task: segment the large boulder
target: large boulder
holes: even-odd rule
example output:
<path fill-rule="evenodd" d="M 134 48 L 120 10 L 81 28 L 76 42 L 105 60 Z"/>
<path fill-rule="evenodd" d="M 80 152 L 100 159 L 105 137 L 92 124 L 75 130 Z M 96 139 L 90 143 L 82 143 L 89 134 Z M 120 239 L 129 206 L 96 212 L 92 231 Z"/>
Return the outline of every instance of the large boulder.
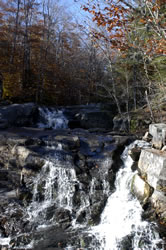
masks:
<path fill-rule="evenodd" d="M 76 117 L 80 120 L 80 125 L 81 127 L 86 129 L 93 128 L 102 128 L 109 129 L 111 130 L 113 126 L 113 118 L 112 114 L 106 111 L 88 111 L 90 112 L 80 114 Z"/>
<path fill-rule="evenodd" d="M 130 126 L 130 122 L 127 116 L 123 117 L 116 116 L 115 118 L 114 116 L 113 123 L 113 129 L 114 131 L 129 132 Z"/>
<path fill-rule="evenodd" d="M 138 180 L 138 176 L 134 181 L 134 188 L 136 196 L 139 192 L 140 188 L 142 189 L 142 194 L 145 194 L 147 190 L 153 190 L 152 192 L 148 192 L 148 199 L 150 196 L 150 200 L 157 214 L 163 222 L 166 222 L 166 153 L 156 149 L 142 149 L 140 157 L 138 164 L 139 172 L 140 170 L 140 176 L 141 176 L 139 181 L 135 181 Z M 146 198 L 143 195 L 143 199 Z M 151 189 L 148 188 L 151 187 Z M 139 184 L 142 183 L 141 185 Z"/>
<path fill-rule="evenodd" d="M 68 125 L 71 128 L 82 128 L 86 129 L 95 128 L 102 128 L 112 130 L 113 126 L 113 118 L 117 111 L 116 110 L 115 105 L 110 105 L 94 104 L 91 104 L 87 105 L 83 105 L 75 106 L 65 107 L 64 112 L 64 114 L 67 118 L 69 120 Z"/>
<path fill-rule="evenodd" d="M 165 146 L 166 132 L 166 124 L 162 123 L 159 123 L 155 124 L 150 124 L 149 129 L 149 133 L 153 136 L 152 141 L 153 146 L 158 149 L 161 149 L 164 144 Z"/>
<path fill-rule="evenodd" d="M 131 188 L 132 193 L 134 193 L 138 199 L 143 204 L 145 204 L 148 200 L 152 194 L 153 192 L 152 186 L 151 188 L 150 185 L 137 174 L 136 174 L 133 176 Z"/>
<path fill-rule="evenodd" d="M 146 180 L 154 189 L 158 189 L 158 187 L 162 186 L 166 186 L 166 151 L 162 152 L 158 150 L 154 149 L 142 149 L 138 165 L 141 174 Z"/>
<path fill-rule="evenodd" d="M 14 127 L 27 126 L 31 126 L 36 122 L 38 113 L 38 109 L 36 105 L 32 103 L 28 103 L 24 104 L 14 104 L 6 106 L 1 106 L 0 109 L 0 128 L 5 129 L 3 128 Z"/>

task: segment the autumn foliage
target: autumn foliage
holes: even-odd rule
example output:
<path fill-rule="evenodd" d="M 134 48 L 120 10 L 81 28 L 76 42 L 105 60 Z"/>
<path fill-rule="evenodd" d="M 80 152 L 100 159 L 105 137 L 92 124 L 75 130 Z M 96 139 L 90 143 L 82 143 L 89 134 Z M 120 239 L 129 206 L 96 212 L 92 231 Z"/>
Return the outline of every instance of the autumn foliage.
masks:
<path fill-rule="evenodd" d="M 146 44 L 142 42 L 142 48 L 146 53 L 150 54 L 150 53 L 162 55 L 166 55 L 166 18 L 165 14 L 166 6 L 166 0 L 161 0 L 151 1 L 153 0 L 139 1 L 142 3 L 143 9 L 139 9 L 139 8 L 136 4 L 134 5 L 129 4 L 127 0 L 122 0 L 117 1 L 109 0 L 100 5 L 98 2 L 96 5 L 94 0 L 92 5 L 84 6 L 84 10 L 87 11 L 93 15 L 93 21 L 97 23 L 98 27 L 104 27 L 106 32 L 107 33 L 98 32 L 94 30 L 93 35 L 96 40 L 102 38 L 110 43 L 111 48 L 120 50 L 121 51 L 127 51 L 131 47 L 137 48 L 137 44 L 133 41 L 129 40 L 129 33 L 132 32 L 136 22 L 139 27 L 144 26 L 152 32 L 150 39 L 146 40 Z M 141 39 L 137 36 L 137 40 Z"/>
<path fill-rule="evenodd" d="M 91 23 L 89 20 L 85 26 L 73 20 L 71 16 L 67 14 L 60 4 L 60 1 L 40 0 L 0 0 L 0 72 L 3 77 L 3 99 L 20 102 L 29 101 L 34 101 L 40 103 L 53 103 L 58 105 L 77 104 L 98 101 L 110 101 L 116 103 L 120 114 L 123 110 L 127 111 L 142 105 L 146 102 L 145 90 L 150 96 L 160 99 L 166 94 L 166 67 L 166 4 L 165 0 L 107 0 L 96 0 L 90 1 L 83 8 L 92 18 Z"/>
<path fill-rule="evenodd" d="M 45 103 L 52 103 L 61 105 L 88 102 L 90 96 L 93 91 L 94 74 L 91 70 L 90 61 L 91 50 L 90 41 L 86 40 L 86 44 L 82 42 L 82 31 L 83 27 L 74 21 L 56 1 L 43 0 L 39 1 L 35 0 L 0 0 L 0 71 L 3 76 L 3 99 L 9 99 L 16 102 L 33 101 Z"/>
<path fill-rule="evenodd" d="M 93 21 L 96 25 L 91 31 L 96 46 L 103 51 L 108 61 L 108 68 L 111 77 L 101 84 L 99 85 L 102 92 L 113 93 L 114 100 L 119 108 L 119 112 L 121 113 L 120 107 L 123 102 L 126 106 L 126 112 L 146 102 L 145 92 L 149 94 L 150 98 L 157 100 L 166 95 L 166 73 L 164 75 L 164 69 L 166 71 L 166 0 L 140 0 L 136 1 L 120 0 L 96 1 L 94 0 L 87 3 L 87 5 L 83 7 L 85 11 L 90 13 Z"/>

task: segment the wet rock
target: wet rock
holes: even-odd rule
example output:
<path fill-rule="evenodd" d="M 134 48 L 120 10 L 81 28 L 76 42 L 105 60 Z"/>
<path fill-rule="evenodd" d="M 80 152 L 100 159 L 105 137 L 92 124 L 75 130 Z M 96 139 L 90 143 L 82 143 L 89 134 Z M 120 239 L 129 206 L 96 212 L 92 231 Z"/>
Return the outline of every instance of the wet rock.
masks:
<path fill-rule="evenodd" d="M 133 246 L 132 242 L 134 237 L 134 235 L 128 235 L 124 237 L 123 238 L 121 242 L 120 242 L 118 247 L 122 250 L 132 250 L 133 249 L 132 245 Z"/>
<path fill-rule="evenodd" d="M 106 196 L 104 197 L 102 197 L 104 198 L 96 203 L 94 203 L 91 211 L 92 211 L 91 215 L 91 219 L 89 223 L 92 225 L 96 225 L 99 224 L 100 220 L 100 216 L 102 213 L 105 206 L 107 200 Z"/>
<path fill-rule="evenodd" d="M 37 226 L 34 222 L 29 223 L 27 218 L 24 219 L 22 215 L 18 216 L 13 214 L 12 216 L 17 218 L 18 222 L 10 218 L 10 214 L 7 214 L 7 222 L 5 222 L 2 230 L 6 235 L 10 234 L 13 238 L 10 244 L 15 244 L 16 248 L 24 244 L 29 244 L 33 238 L 42 242 L 37 244 L 34 249 L 39 246 L 50 246 L 57 247 L 60 242 L 63 247 L 70 241 L 66 235 L 66 231 L 70 230 L 72 220 L 75 219 L 77 224 L 81 224 L 85 226 L 94 225 L 98 224 L 100 220 L 100 215 L 103 210 L 110 192 L 113 190 L 116 173 L 122 163 L 119 157 L 125 146 L 129 141 L 127 136 L 113 136 L 105 132 L 101 135 L 89 132 L 82 129 L 70 131 L 68 130 L 63 131 L 61 130 L 55 131 L 51 130 L 27 129 L 11 130 L 6 133 L 2 132 L 3 138 L 3 144 L 1 141 L 1 159 L 3 172 L 0 178 L 0 182 L 7 178 L 6 187 L 11 181 L 11 189 L 3 191 L 2 198 L 6 197 L 7 202 L 9 202 L 9 198 L 3 194 L 17 189 L 17 196 L 10 199 L 11 204 L 18 202 L 23 212 L 32 197 L 32 192 L 34 185 L 34 181 L 39 177 L 38 174 L 43 171 L 42 165 L 48 160 L 57 167 L 57 175 L 55 174 L 52 187 L 54 191 L 51 198 L 56 200 L 58 187 L 58 173 L 65 173 L 65 178 L 71 179 L 73 170 L 75 170 L 73 182 L 73 189 L 67 194 L 71 196 L 73 206 L 71 210 L 59 207 L 50 202 L 50 206 L 44 210 L 44 214 L 50 223 L 55 222 L 57 226 L 55 230 L 56 235 L 51 235 L 47 232 L 47 239 L 44 232 L 36 233 L 36 227 L 42 225 L 44 220 L 42 212 L 39 216 L 41 219 Z M 42 206 L 45 196 L 45 187 L 48 182 L 46 178 L 47 172 L 51 170 L 47 167 L 45 170 L 36 188 L 36 194 L 34 199 Z M 23 232 L 24 235 L 20 236 L 16 235 L 17 231 L 19 233 Z M 66 239 L 59 235 L 60 231 Z M 11 205 L 10 213 L 14 209 Z M 67 205 L 64 197 L 63 203 Z M 8 203 L 4 207 L 10 207 Z M 2 207 L 2 215 L 4 211 Z M 42 236 L 45 239 L 41 240 Z"/>
<path fill-rule="evenodd" d="M 130 125 L 129 122 L 128 118 L 124 117 L 120 117 L 116 116 L 118 117 L 114 117 L 113 122 L 113 129 L 114 131 L 129 132 Z"/>
<path fill-rule="evenodd" d="M 151 198 L 151 201 L 155 209 L 155 211 L 158 216 L 163 223 L 165 223 L 166 221 L 166 195 L 165 191 L 164 193 L 160 191 L 155 190 Z"/>
<path fill-rule="evenodd" d="M 1 106 L 0 109 L 0 118 L 1 116 L 0 123 L 0 128 L 6 128 L 16 126 L 29 126 L 34 124 L 36 120 L 36 117 L 38 113 L 38 110 L 36 105 L 32 103 L 28 103 L 24 104 L 14 104 L 2 107 L 4 106 Z"/>
<path fill-rule="evenodd" d="M 132 163 L 131 168 L 133 172 L 137 170 L 138 168 L 138 162 L 133 162 L 133 165 Z"/>
<path fill-rule="evenodd" d="M 34 147 L 32 152 L 32 150 L 22 146 L 15 146 L 12 150 L 11 152 L 14 158 L 15 155 L 17 157 L 18 165 L 22 167 L 25 166 L 26 166 L 35 170 L 41 169 L 41 168 L 44 164 L 44 159 L 41 158 L 40 155 L 35 152 Z M 39 150 L 41 150 L 40 148 Z"/>
<path fill-rule="evenodd" d="M 141 151 L 141 148 L 136 148 L 138 147 L 134 148 L 130 150 L 129 149 L 129 154 L 133 161 L 136 162 L 139 160 L 140 155 Z"/>
<path fill-rule="evenodd" d="M 91 104 L 87 105 L 81 105 L 77 106 L 65 107 L 64 114 L 67 118 L 69 120 L 68 124 L 69 128 L 82 128 L 86 129 L 99 128 L 112 129 L 113 125 L 113 118 L 114 116 L 117 112 L 115 105 L 110 105 L 94 104 Z"/>

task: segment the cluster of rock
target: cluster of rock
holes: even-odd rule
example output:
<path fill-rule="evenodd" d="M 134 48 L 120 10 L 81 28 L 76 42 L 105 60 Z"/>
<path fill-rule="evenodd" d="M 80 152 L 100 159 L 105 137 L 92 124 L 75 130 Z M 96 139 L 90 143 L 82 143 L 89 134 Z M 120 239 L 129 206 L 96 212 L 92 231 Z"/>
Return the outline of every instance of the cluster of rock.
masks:
<path fill-rule="evenodd" d="M 154 214 L 159 221 L 165 224 L 166 222 L 166 158 L 165 143 L 166 135 L 165 137 L 166 128 L 166 124 L 151 124 L 149 127 L 149 135 L 151 136 L 152 140 L 150 148 L 145 148 L 140 150 L 139 148 L 135 149 L 132 154 L 137 155 L 137 159 L 133 159 L 138 163 L 138 173 L 134 176 L 132 184 L 132 191 L 142 203 L 144 207 L 148 207 L 148 204 L 150 204 L 151 211 L 153 208 L 153 212 L 152 214 L 154 218 Z"/>
<path fill-rule="evenodd" d="M 91 133 L 83 129 L 47 130 L 36 128 L 10 128 L 0 131 L 0 235 L 6 237 L 11 236 L 11 241 L 10 245 L 17 246 L 22 243 L 27 245 L 34 237 L 39 238 L 44 237 L 45 233 L 40 234 L 35 231 L 34 225 L 30 223 L 25 215 L 25 210 L 32 198 L 32 192 L 34 180 L 37 175 L 48 158 L 54 157 L 56 151 L 59 157 L 62 167 L 72 166 L 76 173 L 77 178 L 81 185 L 82 190 L 75 188 L 76 191 L 73 197 L 73 202 L 74 206 L 72 216 L 69 210 L 55 207 L 50 207 L 47 212 L 48 219 L 52 220 L 55 215 L 58 225 L 56 229 L 56 235 L 60 235 L 51 243 L 57 247 L 62 235 L 66 235 L 62 240 L 70 242 L 66 231 L 70 229 L 73 214 L 80 209 L 82 191 L 89 196 L 91 186 L 89 185 L 94 177 L 95 179 L 95 184 L 93 187 L 93 194 L 91 197 L 90 214 L 86 207 L 76 218 L 76 223 L 83 224 L 93 225 L 99 222 L 100 215 L 104 207 L 109 194 L 106 194 L 103 189 L 103 180 L 109 182 L 110 191 L 114 189 L 115 175 L 122 163 L 120 159 L 120 156 L 126 144 L 130 143 L 133 138 L 128 136 L 123 136 L 113 135 L 109 132 L 101 134 L 95 133 Z M 42 187 L 39 191 L 39 205 L 42 198 Z M 48 238 L 41 244 L 48 244 Z M 108 165 L 104 162 L 108 159 Z"/>
<path fill-rule="evenodd" d="M 12 236 L 11 244 L 16 246 L 22 242 L 27 245 L 33 237 L 46 239 L 41 244 L 46 247 L 52 240 L 54 247 L 58 247 L 59 242 L 65 241 L 70 241 L 69 233 L 73 214 L 66 209 L 52 207 L 47 212 L 47 216 L 52 219 L 54 213 L 56 216 L 58 225 L 54 232 L 57 235 L 56 240 L 50 238 L 53 234 L 45 232 L 42 235 L 38 232 L 34 231 L 34 226 L 28 220 L 25 215 L 25 210 L 32 199 L 32 193 L 34 180 L 37 175 L 48 158 L 54 157 L 56 151 L 63 167 L 72 166 L 76 173 L 77 178 L 81 184 L 82 190 L 80 190 L 75 187 L 76 192 L 73 197 L 74 211 L 78 211 L 81 203 L 81 191 L 88 195 L 91 188 L 90 184 L 92 179 L 96 179 L 93 188 L 93 194 L 91 198 L 90 213 L 84 209 L 76 218 L 76 222 L 82 224 L 97 224 L 109 194 L 106 194 L 103 189 L 103 180 L 108 181 L 110 188 L 109 192 L 114 189 L 115 176 L 122 163 L 120 157 L 125 146 L 134 139 L 134 137 L 118 135 L 107 131 L 115 130 L 128 131 L 128 119 L 113 119 L 116 112 L 113 112 L 113 107 L 102 107 L 98 105 L 70 107 L 65 108 L 64 113 L 68 120 L 70 129 L 54 130 L 39 129 L 36 125 L 39 121 L 40 117 L 39 110 L 35 104 L 30 103 L 28 104 L 15 104 L 3 107 L 0 107 L 0 212 L 0 235 L 5 237 Z M 148 214 L 156 215 L 162 223 L 166 223 L 166 153 L 164 149 L 166 137 L 166 124 L 154 124 L 150 125 L 149 132 L 152 137 L 152 146 L 141 149 L 137 147 L 132 150 L 131 155 L 134 162 L 132 167 L 133 171 L 138 170 L 133 178 L 131 190 L 141 202 L 144 208 L 151 207 L 152 213 L 148 209 Z M 39 201 L 42 200 L 42 187 L 39 191 Z M 108 164 L 102 164 L 108 159 Z M 65 220 L 65 224 L 61 222 Z"/>
<path fill-rule="evenodd" d="M 115 105 L 90 104 L 88 105 L 69 106 L 65 107 L 58 107 L 58 110 L 63 110 L 64 115 L 68 120 L 68 127 L 72 129 L 77 128 L 90 129 L 97 128 L 101 129 L 112 130 L 114 126 L 116 131 L 116 124 L 113 123 L 113 119 L 117 112 Z M 39 111 L 39 106 L 33 103 L 27 103 L 23 104 L 15 104 L 4 106 L 0 106 L 0 129 L 3 129 L 11 127 L 25 127 L 23 126 L 34 127 L 40 121 L 44 119 L 41 115 Z M 53 109 L 56 111 L 56 107 L 52 108 L 50 106 L 50 110 Z"/>

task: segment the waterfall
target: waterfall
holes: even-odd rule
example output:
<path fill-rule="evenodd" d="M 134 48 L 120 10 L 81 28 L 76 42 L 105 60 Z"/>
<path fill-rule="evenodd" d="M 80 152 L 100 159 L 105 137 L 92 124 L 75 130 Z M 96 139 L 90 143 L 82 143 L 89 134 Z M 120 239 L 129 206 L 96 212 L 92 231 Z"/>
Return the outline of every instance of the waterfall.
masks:
<path fill-rule="evenodd" d="M 91 239 L 85 249 L 96 250 L 135 250 L 164 249 L 163 243 L 158 234 L 156 224 L 145 221 L 142 220 L 142 216 L 143 210 L 138 200 L 130 193 L 131 185 L 131 180 L 135 173 L 131 169 L 132 160 L 128 154 L 128 150 L 135 146 L 136 144 L 142 147 L 149 147 L 149 144 L 136 141 L 124 150 L 122 157 L 124 164 L 117 174 L 114 193 L 110 194 L 109 189 L 109 185 L 107 181 L 103 180 L 102 184 L 103 194 L 107 195 L 108 199 L 99 224 L 90 228 L 88 224 L 88 218 L 83 224 L 78 222 L 77 219 L 82 212 L 85 211 L 91 216 L 90 201 L 95 192 L 97 179 L 95 177 L 91 180 L 88 194 L 83 191 L 82 186 L 76 175 L 74 168 L 67 162 L 63 165 L 58 159 L 57 154 L 54 161 L 48 160 L 35 180 L 33 199 L 32 204 L 28 207 L 29 220 L 38 225 L 38 229 L 52 225 L 57 225 L 56 217 L 53 211 L 52 216 L 48 216 L 48 213 L 52 207 L 54 212 L 58 208 L 62 208 L 69 212 L 71 217 L 70 230 L 77 230 L 80 232 L 82 241 L 87 238 L 87 234 Z M 77 209 L 74 208 L 73 199 L 79 188 L 80 192 L 81 203 Z M 78 242 L 73 245 L 69 244 L 64 250 L 75 250 L 77 246 L 82 247 L 82 243 Z M 103 164 L 109 164 L 106 160 Z"/>
<path fill-rule="evenodd" d="M 68 121 L 64 115 L 62 110 L 55 110 L 55 108 L 47 108 L 45 107 L 41 108 L 41 107 L 39 108 L 40 122 L 38 123 L 38 127 L 41 128 L 64 129 L 68 128 Z"/>
<path fill-rule="evenodd" d="M 59 156 L 55 153 L 54 157 L 48 158 L 48 159 L 40 172 L 34 180 L 33 195 L 32 202 L 28 208 L 27 211 L 30 222 L 38 225 L 38 228 L 46 227 L 52 223 L 52 225 L 56 224 L 56 219 L 53 213 L 51 219 L 48 219 L 48 212 L 52 207 L 53 209 L 62 208 L 68 210 L 72 216 L 71 223 L 73 229 L 79 228 L 87 226 L 88 222 L 88 218 L 90 218 L 91 212 L 90 201 L 93 195 L 96 188 L 96 184 L 97 180 L 94 176 L 90 182 L 89 189 L 89 194 L 84 190 L 83 185 L 77 178 L 75 170 L 70 162 L 66 161 L 63 163 L 59 160 Z M 102 189 L 103 194 L 108 195 L 110 187 L 108 181 L 103 180 L 102 185 Z M 80 224 L 77 220 L 81 213 L 86 211 L 88 214 L 87 218 L 85 222 Z M 74 197 L 79 190 L 80 202 L 76 209 L 73 203 Z M 109 164 L 109 159 L 103 161 L 103 165 Z M 109 174 L 106 171 L 105 175 Z"/>
<path fill-rule="evenodd" d="M 55 236 L 56 228 L 60 229 L 63 233 L 65 232 L 68 237 L 63 249 L 68 250 L 82 249 L 97 250 L 155 250 L 164 249 L 164 244 L 157 231 L 157 224 L 142 220 L 142 216 L 143 210 L 139 202 L 131 193 L 131 181 L 134 174 L 136 173 L 131 171 L 132 159 L 128 155 L 128 151 L 136 145 L 140 147 L 149 147 L 149 144 L 141 141 L 136 141 L 125 149 L 122 155 L 123 165 L 116 175 L 115 187 L 114 192 L 110 192 L 110 184 L 108 178 L 109 173 L 108 170 L 112 163 L 112 159 L 105 158 L 100 167 L 96 166 L 97 171 L 96 174 L 89 176 L 87 182 L 78 175 L 74 166 L 73 159 L 68 152 L 64 151 L 60 142 L 57 147 L 51 146 L 51 152 L 40 172 L 33 178 L 33 196 L 31 204 L 25 208 L 25 216 L 32 230 L 28 235 L 26 243 L 24 240 L 23 233 L 18 236 L 18 244 L 15 249 L 35 249 L 43 239 L 46 233 L 51 234 L 49 230 L 55 229 L 53 236 L 50 241 L 50 245 Z M 100 208 L 101 214 L 100 220 L 92 220 L 93 210 L 93 203 L 95 200 L 98 195 L 100 202 L 103 201 L 104 210 Z M 10 238 L 0 239 L 0 245 L 9 245 Z M 23 239 L 21 243 L 21 236 Z M 106 199 L 106 205 L 104 202 Z M 98 225 L 93 225 L 95 223 Z"/>
<path fill-rule="evenodd" d="M 41 171 L 35 179 L 32 203 L 29 205 L 28 210 L 29 220 L 34 223 L 38 223 L 38 225 L 46 226 L 47 224 L 50 225 L 50 221 L 47 217 L 48 210 L 53 206 L 56 208 L 62 208 L 71 211 L 73 207 L 72 200 L 75 190 L 75 184 L 77 181 L 76 175 L 74 169 L 72 168 L 66 162 L 66 167 L 61 165 L 56 154 L 54 162 L 47 160 Z M 51 218 L 52 222 L 55 219 L 56 222 L 56 218 Z"/>
<path fill-rule="evenodd" d="M 90 229 L 89 233 L 92 237 L 91 249 L 102 250 L 111 250 L 130 249 L 135 250 L 164 249 L 163 243 L 155 229 L 156 227 L 155 223 L 150 223 L 146 221 L 142 221 L 141 217 L 143 210 L 138 200 L 131 195 L 131 181 L 134 174 L 131 170 L 132 159 L 128 155 L 128 150 L 132 148 L 136 144 L 141 146 L 148 147 L 148 143 L 143 145 L 141 141 L 135 141 L 133 144 L 126 148 L 122 156 L 124 162 L 124 166 L 119 171 L 116 178 L 116 191 L 109 197 L 105 208 L 101 216 L 101 220 L 100 224 Z"/>

